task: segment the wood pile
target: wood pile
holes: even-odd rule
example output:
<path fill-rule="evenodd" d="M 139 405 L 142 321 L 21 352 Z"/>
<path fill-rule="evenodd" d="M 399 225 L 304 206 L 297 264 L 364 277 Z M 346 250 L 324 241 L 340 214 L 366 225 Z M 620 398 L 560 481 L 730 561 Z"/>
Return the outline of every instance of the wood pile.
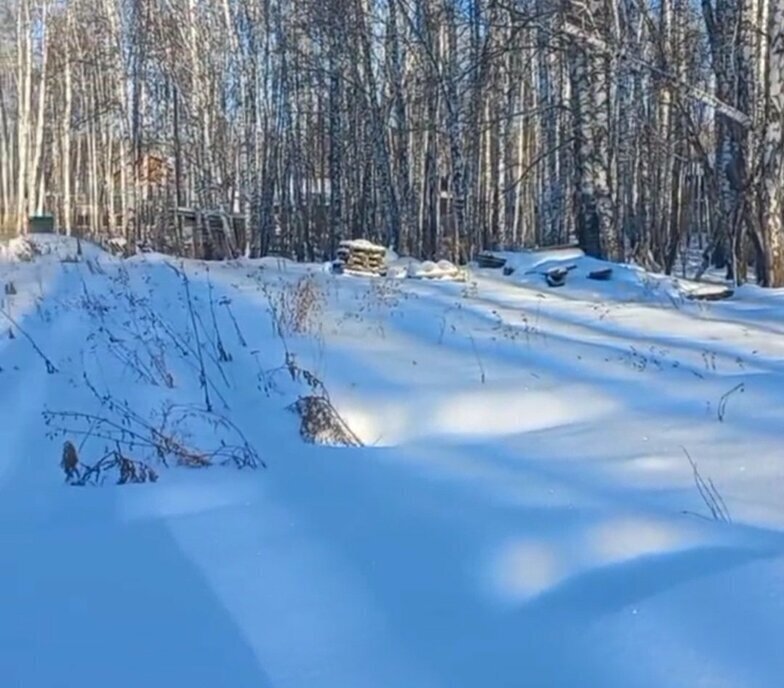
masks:
<path fill-rule="evenodd" d="M 354 272 L 363 274 L 384 275 L 386 271 L 385 259 L 386 249 L 382 246 L 377 245 L 365 240 L 350 240 L 341 242 L 337 251 L 337 258 L 333 264 L 334 271 L 338 273 L 347 272 Z"/>

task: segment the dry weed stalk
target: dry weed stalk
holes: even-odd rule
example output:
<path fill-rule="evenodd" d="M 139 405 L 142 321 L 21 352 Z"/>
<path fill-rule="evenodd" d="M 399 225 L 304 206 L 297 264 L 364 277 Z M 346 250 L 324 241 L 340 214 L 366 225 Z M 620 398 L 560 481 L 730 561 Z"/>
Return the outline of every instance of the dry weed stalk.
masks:
<path fill-rule="evenodd" d="M 692 469 L 694 483 L 701 498 L 711 514 L 712 520 L 728 523 L 732 522 L 731 516 L 724 500 L 710 477 L 706 481 L 701 474 L 696 463 L 688 452 L 685 447 L 681 447 Z"/>
<path fill-rule="evenodd" d="M 117 475 L 116 485 L 138 484 L 158 481 L 158 473 L 151 466 L 144 462 L 134 460 L 124 455 L 119 446 L 103 455 L 95 464 L 89 465 L 80 463 L 76 447 L 69 441 L 65 441 L 63 449 L 63 457 L 61 463 L 67 483 L 73 486 L 98 485 L 105 483 L 106 474 L 116 471 Z"/>
<path fill-rule="evenodd" d="M 267 299 L 276 334 L 282 338 L 293 335 L 321 334 L 322 318 L 326 303 L 326 296 L 314 273 L 309 273 L 293 283 L 281 280 L 274 290 L 267 284 L 262 285 L 262 289 Z"/>

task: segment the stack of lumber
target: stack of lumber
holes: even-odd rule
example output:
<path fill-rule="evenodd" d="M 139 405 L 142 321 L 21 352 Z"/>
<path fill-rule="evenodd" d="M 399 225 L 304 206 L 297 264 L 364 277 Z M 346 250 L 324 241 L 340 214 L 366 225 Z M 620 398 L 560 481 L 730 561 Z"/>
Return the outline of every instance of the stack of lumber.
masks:
<path fill-rule="evenodd" d="M 385 263 L 386 249 L 366 240 L 347 240 L 340 243 L 337 252 L 337 259 L 334 264 L 335 272 L 354 272 L 364 274 L 382 275 L 386 273 L 386 267 Z"/>

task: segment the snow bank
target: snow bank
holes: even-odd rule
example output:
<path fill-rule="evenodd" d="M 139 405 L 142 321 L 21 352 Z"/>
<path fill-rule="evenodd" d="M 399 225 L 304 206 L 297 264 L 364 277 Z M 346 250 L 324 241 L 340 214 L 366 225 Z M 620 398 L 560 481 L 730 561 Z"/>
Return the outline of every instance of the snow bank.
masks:
<path fill-rule="evenodd" d="M 561 268 L 569 270 L 565 286 L 565 293 L 591 298 L 603 298 L 614 301 L 636 302 L 655 302 L 667 304 L 689 298 L 703 297 L 721 292 L 727 288 L 722 285 L 699 283 L 675 277 L 651 273 L 636 265 L 612 263 L 587 256 L 578 248 L 534 251 L 510 252 L 491 252 L 491 254 L 506 259 L 504 268 L 510 282 L 522 285 L 547 287 L 545 276 L 549 271 Z M 605 281 L 590 278 L 591 273 L 611 270 L 611 277 Z M 500 275 L 501 270 L 485 269 L 483 273 L 487 275 Z"/>
<path fill-rule="evenodd" d="M 464 272 L 448 260 L 432 261 L 421 261 L 411 258 L 397 258 L 387 262 L 387 276 L 394 278 L 400 278 L 423 279 L 452 281 L 464 279 Z"/>
<path fill-rule="evenodd" d="M 101 248 L 87 241 L 78 242 L 76 238 L 52 234 L 35 234 L 11 239 L 6 245 L 0 244 L 0 259 L 10 262 L 30 262 L 39 257 L 43 257 L 59 261 L 75 261 L 79 256 L 81 250 L 81 257 L 98 257 L 107 255 Z"/>
<path fill-rule="evenodd" d="M 296 688 L 303 686 L 454 687 L 542 685 L 662 688 L 777 686 L 784 669 L 779 640 L 784 629 L 784 472 L 781 459 L 784 352 L 783 294 L 742 288 L 734 299 L 701 309 L 663 307 L 647 295 L 646 280 L 670 283 L 627 266 L 614 266 L 610 282 L 587 280 L 589 270 L 606 265 L 577 254 L 521 256 L 514 275 L 478 270 L 471 289 L 440 280 L 344 280 L 306 266 L 272 260 L 210 264 L 185 261 L 190 299 L 177 262 L 158 256 L 63 263 L 58 249 L 29 263 L 3 262 L 19 290 L 3 306 L 27 333 L 0 339 L 0 675 L 9 686 L 212 686 Z M 41 412 L 109 413 L 108 406 L 85 386 L 85 371 L 94 385 L 145 419 L 157 419 L 167 399 L 185 409 L 204 406 L 204 376 L 215 413 L 227 415 L 268 463 L 268 470 L 167 468 L 156 484 L 78 489 L 65 485 L 59 465 L 62 437 L 53 438 Z M 296 416 L 284 409 L 320 386 L 365 447 L 339 448 L 304 444 Z M 712 522 L 681 446 L 722 494 L 734 522 Z M 309 335 L 275 327 L 275 308 L 294 302 L 306 308 Z M 563 289 L 547 289 L 541 271 L 575 263 Z M 217 441 L 220 428 L 191 425 L 189 444 Z M 107 444 L 93 429 L 79 453 L 103 452 Z M 289 299 L 303 279 L 313 287 L 310 300 Z M 42 354 L 57 368 L 48 373 Z"/>
<path fill-rule="evenodd" d="M 16 237 L 5 243 L 0 242 L 0 259 L 11 262 L 28 262 L 32 260 L 37 252 L 36 246 L 25 237 Z"/>

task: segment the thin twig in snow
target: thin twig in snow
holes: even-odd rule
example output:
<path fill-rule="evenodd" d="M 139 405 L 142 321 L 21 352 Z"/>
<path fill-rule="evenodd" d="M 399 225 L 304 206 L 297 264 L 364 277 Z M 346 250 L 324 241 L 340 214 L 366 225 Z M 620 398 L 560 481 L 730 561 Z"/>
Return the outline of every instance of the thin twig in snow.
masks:
<path fill-rule="evenodd" d="M 29 333 L 17 323 L 13 317 L 2 308 L 0 308 L 0 314 L 4 316 L 11 324 L 14 327 L 27 339 L 35 351 L 44 362 L 48 374 L 54 374 L 59 372 L 57 368 L 47 356 L 43 352 Z"/>
<path fill-rule="evenodd" d="M 745 390 L 745 383 L 740 383 L 721 396 L 717 412 L 718 420 L 723 423 L 726 413 L 726 406 L 730 396 L 737 392 L 743 393 Z"/>

